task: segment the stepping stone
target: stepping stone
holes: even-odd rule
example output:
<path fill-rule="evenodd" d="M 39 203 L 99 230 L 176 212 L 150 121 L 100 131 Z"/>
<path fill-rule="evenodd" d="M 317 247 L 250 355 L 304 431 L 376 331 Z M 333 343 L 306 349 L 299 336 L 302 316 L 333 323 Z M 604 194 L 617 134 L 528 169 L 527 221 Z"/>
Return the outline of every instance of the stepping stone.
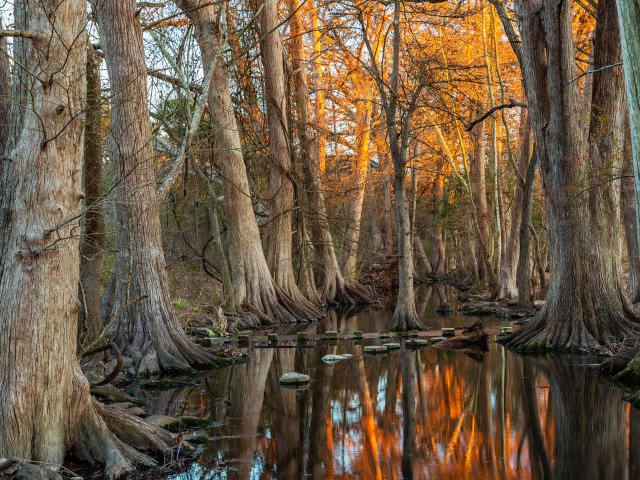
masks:
<path fill-rule="evenodd" d="M 347 360 L 345 359 L 349 358 L 343 355 L 336 355 L 328 354 L 330 355 L 325 355 L 322 359 L 323 362 L 329 364 L 333 364 L 338 362 L 342 360 Z"/>
<path fill-rule="evenodd" d="M 446 337 L 441 336 L 437 336 L 435 337 L 431 337 L 430 339 L 430 343 L 432 344 L 437 343 L 441 341 L 446 340 Z"/>
<path fill-rule="evenodd" d="M 417 330 L 412 330 L 408 332 L 407 331 L 407 336 L 412 338 L 420 336 Z"/>
<path fill-rule="evenodd" d="M 385 343 L 383 346 L 387 348 L 389 350 L 396 350 L 400 349 L 401 345 L 399 343 L 395 343 L 391 342 L 393 343 Z"/>
<path fill-rule="evenodd" d="M 308 340 L 308 336 L 307 332 L 297 332 L 296 337 L 298 342 L 301 343 L 305 342 Z"/>
<path fill-rule="evenodd" d="M 270 344 L 273 344 L 278 343 L 278 338 L 277 334 L 273 333 L 267 335 L 267 339 Z"/>
<path fill-rule="evenodd" d="M 238 343 L 248 343 L 249 341 L 249 335 L 245 334 L 237 335 Z"/>
<path fill-rule="evenodd" d="M 279 380 L 279 384 L 286 386 L 292 386 L 305 385 L 309 383 L 310 379 L 308 375 L 295 372 L 289 372 L 291 373 L 286 373 L 281 376 Z"/>
<path fill-rule="evenodd" d="M 430 345 L 430 341 L 423 339 L 410 339 L 405 342 L 405 345 L 409 348 L 418 348 Z"/>
<path fill-rule="evenodd" d="M 346 353 L 344 353 L 340 355 L 346 359 L 349 359 L 354 357 L 354 355 Z"/>
<path fill-rule="evenodd" d="M 326 338 L 337 339 L 338 335 L 338 333 L 337 331 L 329 330 L 331 331 L 327 331 L 324 333 L 325 337 Z"/>
<path fill-rule="evenodd" d="M 500 330 L 499 336 L 505 336 L 509 335 L 513 333 L 513 328 L 511 327 L 501 327 Z"/>
<path fill-rule="evenodd" d="M 441 333 L 443 337 L 451 337 L 455 336 L 455 328 L 449 328 L 445 327 L 444 329 L 443 327 Z"/>
<path fill-rule="evenodd" d="M 374 355 L 379 354 L 383 354 L 387 352 L 387 347 L 385 346 L 376 345 L 372 346 L 365 346 L 364 349 L 364 353 Z"/>
<path fill-rule="evenodd" d="M 358 330 L 353 332 L 353 338 L 359 340 L 361 340 L 363 337 L 363 332 Z"/>
<path fill-rule="evenodd" d="M 390 338 L 390 332 L 387 330 L 383 330 L 379 332 L 379 338 Z"/>

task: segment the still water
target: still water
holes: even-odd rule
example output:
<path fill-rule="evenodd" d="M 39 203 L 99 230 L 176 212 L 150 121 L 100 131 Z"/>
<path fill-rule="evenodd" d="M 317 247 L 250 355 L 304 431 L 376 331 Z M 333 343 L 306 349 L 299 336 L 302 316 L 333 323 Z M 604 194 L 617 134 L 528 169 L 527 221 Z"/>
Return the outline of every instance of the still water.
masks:
<path fill-rule="evenodd" d="M 161 392 L 140 391 L 153 413 L 200 416 L 217 423 L 205 431 L 207 437 L 199 463 L 172 479 L 348 479 L 631 479 L 640 478 L 640 414 L 622 401 L 625 393 L 584 366 L 589 358 L 564 356 L 527 358 L 519 356 L 492 342 L 488 352 L 474 356 L 436 349 L 404 350 L 375 357 L 362 356 L 362 345 L 347 340 L 336 345 L 313 348 L 249 348 L 249 362 L 217 371 L 201 380 L 200 385 Z M 325 324 L 307 328 L 351 328 L 373 322 L 387 327 L 391 315 L 379 311 L 372 314 L 331 313 Z M 308 389 L 296 390 L 281 387 L 277 381 L 284 372 L 305 372 L 312 378 Z M 463 319 L 453 314 L 453 318 L 433 316 L 427 323 L 472 324 L 473 318 Z M 332 353 L 352 353 L 354 357 L 332 365 L 323 364 L 322 356 Z"/>

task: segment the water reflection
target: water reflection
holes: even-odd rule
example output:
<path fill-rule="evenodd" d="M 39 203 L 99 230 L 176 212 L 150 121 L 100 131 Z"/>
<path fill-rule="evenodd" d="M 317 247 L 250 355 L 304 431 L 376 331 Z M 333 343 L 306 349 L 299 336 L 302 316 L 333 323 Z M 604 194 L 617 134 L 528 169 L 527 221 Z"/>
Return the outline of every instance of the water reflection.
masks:
<path fill-rule="evenodd" d="M 278 333 L 286 335 L 305 330 L 309 333 L 324 333 L 326 330 L 376 332 L 390 327 L 393 314 L 393 310 L 377 305 L 373 306 L 357 306 L 346 308 L 328 310 L 325 319 L 319 323 L 309 324 L 284 324 L 272 330 Z M 460 303 L 457 298 L 460 292 L 452 286 L 438 283 L 431 285 L 418 285 L 415 290 L 415 298 L 417 313 L 425 326 L 435 329 L 448 326 L 462 326 L 466 327 L 471 325 L 479 318 L 464 315 L 459 312 Z M 492 317 L 483 317 L 484 325 L 490 327 L 505 324 L 503 320 Z"/>
<path fill-rule="evenodd" d="M 315 349 L 253 349 L 248 363 L 221 370 L 206 378 L 200 386 L 159 393 L 149 405 L 157 413 L 199 415 L 222 423 L 212 430 L 198 466 L 173 478 L 246 478 L 285 479 L 300 478 L 513 479 L 616 479 L 639 478 L 640 415 L 623 403 L 623 392 L 581 365 L 585 357 L 522 358 L 494 344 L 480 360 L 459 353 L 429 349 L 417 351 L 406 350 L 378 357 L 362 357 L 362 345 L 347 343 Z M 293 370 L 310 374 L 313 382 L 307 390 L 284 389 L 277 383 L 281 373 Z M 350 352 L 356 357 L 330 366 L 321 362 L 324 354 Z"/>

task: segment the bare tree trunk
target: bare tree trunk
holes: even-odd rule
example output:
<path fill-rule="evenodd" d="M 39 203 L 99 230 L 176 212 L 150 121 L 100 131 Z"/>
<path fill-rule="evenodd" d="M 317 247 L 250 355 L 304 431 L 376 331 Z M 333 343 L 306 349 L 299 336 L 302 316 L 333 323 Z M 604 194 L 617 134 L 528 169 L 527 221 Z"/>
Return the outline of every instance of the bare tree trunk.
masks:
<path fill-rule="evenodd" d="M 302 294 L 296 282 L 293 265 L 293 253 L 292 212 L 295 206 L 291 159 L 292 154 L 289 142 L 289 134 L 287 96 L 287 80 L 284 68 L 284 59 L 282 42 L 278 28 L 279 24 L 277 0 L 266 0 L 253 6 L 258 16 L 262 61 L 265 73 L 265 85 L 269 138 L 270 165 L 269 170 L 269 191 L 270 219 L 265 228 L 265 236 L 264 241 L 267 263 L 276 283 L 284 293 L 297 303 L 300 311 L 305 312 L 309 320 L 322 318 L 323 314 Z"/>
<path fill-rule="evenodd" d="M 353 183 L 356 189 L 355 195 L 352 199 L 349 211 L 349 221 L 345 238 L 345 251 L 342 260 L 342 270 L 345 277 L 348 281 L 357 280 L 357 268 L 358 246 L 360 234 L 362 212 L 370 160 L 369 152 L 371 132 L 372 101 L 368 97 L 370 92 L 365 88 L 365 98 L 356 101 L 356 130 L 355 135 L 357 144 L 356 161 L 354 167 Z"/>
<path fill-rule="evenodd" d="M 215 146 L 216 166 L 222 176 L 225 213 L 227 221 L 227 244 L 236 308 L 240 311 L 246 306 L 259 312 L 262 323 L 307 321 L 317 319 L 316 315 L 311 316 L 305 306 L 300 306 L 276 284 L 271 275 L 262 248 L 260 234 L 254 212 L 241 142 L 230 93 L 227 67 L 218 52 L 224 46 L 226 27 L 225 18 L 220 18 L 215 6 L 204 0 L 177 0 L 176 4 L 186 12 L 193 24 L 204 65 L 215 66 L 208 95 L 208 103 Z"/>
<path fill-rule="evenodd" d="M 616 192 L 611 180 L 621 165 L 620 145 L 622 140 L 624 87 L 621 69 L 601 68 L 621 62 L 615 5 L 613 0 L 599 1 L 594 46 L 594 74 L 589 137 L 573 113 L 580 110 L 579 84 L 573 80 L 577 76 L 573 50 L 570 2 L 545 0 L 545 8 L 538 11 L 520 0 L 517 5 L 522 37 L 527 94 L 540 164 L 546 189 L 551 270 L 551 283 L 545 306 L 529 324 L 506 340 L 510 346 L 528 351 L 551 350 L 578 350 L 624 339 L 635 330 L 638 318 L 622 287 L 618 236 L 619 226 L 616 216 Z"/>
<path fill-rule="evenodd" d="M 81 306 L 78 322 L 78 341 L 80 350 L 97 340 L 102 330 L 102 323 L 100 313 L 100 305 L 102 293 L 101 269 L 104 245 L 104 193 L 102 173 L 102 143 L 100 127 L 101 121 L 101 87 L 99 73 L 100 61 L 91 44 L 87 41 L 86 94 L 86 101 L 83 178 L 86 210 L 80 247 L 81 262 L 80 267 L 80 296 Z"/>
<path fill-rule="evenodd" d="M 625 76 L 628 107 L 629 127 L 625 145 L 624 160 L 626 169 L 633 170 L 633 183 L 623 178 L 622 194 L 626 200 L 623 204 L 624 223 L 631 269 L 627 290 L 633 303 L 640 301 L 640 262 L 638 249 L 640 242 L 640 220 L 638 216 L 640 209 L 640 74 L 638 70 L 640 63 L 640 40 L 637 33 L 640 28 L 640 5 L 633 0 L 618 0 L 617 5 Z M 635 207 L 630 206 L 633 192 Z M 635 233 L 635 240 L 629 237 Z"/>
<path fill-rule="evenodd" d="M 491 264 L 491 255 L 489 245 L 491 241 L 488 219 L 488 210 L 486 189 L 485 160 L 486 139 L 484 122 L 481 122 L 473 128 L 474 140 L 474 154 L 470 169 L 471 182 L 472 186 L 473 201 L 477 214 L 475 221 L 478 231 L 477 243 L 478 241 L 479 271 L 481 279 L 493 284 L 493 270 Z M 482 109 L 478 106 L 475 110 L 479 113 Z"/>
<path fill-rule="evenodd" d="M 83 106 L 86 44 L 83 36 L 86 20 L 86 2 L 80 0 L 56 1 L 43 0 L 38 2 L 15 2 L 16 27 L 39 33 L 37 38 L 14 44 L 16 56 L 26 61 L 16 66 L 16 81 L 30 86 L 15 97 L 15 112 L 20 120 L 14 125 L 9 156 L 13 159 L 16 177 L 23 179 L 17 186 L 9 214 L 11 220 L 2 262 L 0 323 L 9 335 L 0 335 L 0 389 L 0 455 L 59 465 L 71 450 L 81 460 L 104 466 L 106 477 L 115 478 L 131 472 L 135 463 L 150 465 L 154 462 L 128 445 L 169 454 L 173 437 L 143 426 L 142 420 L 109 412 L 91 400 L 88 382 L 82 375 L 76 355 L 79 267 L 79 234 L 81 211 L 81 183 L 83 140 Z M 41 81 L 28 81 L 36 71 Z M 117 435 L 111 432 L 105 420 Z"/>
<path fill-rule="evenodd" d="M 514 199 L 511 209 L 511 224 L 504 258 L 498 276 L 496 288 L 493 293 L 493 299 L 513 299 L 518 297 L 518 291 L 516 283 L 516 275 L 520 252 L 520 232 L 525 199 L 524 190 L 526 186 L 526 179 L 530 157 L 531 145 L 530 124 L 527 114 L 524 110 L 521 114 L 520 134 L 521 142 L 519 154 L 518 168 L 515 179 L 516 183 Z"/>
<path fill-rule="evenodd" d="M 623 154 L 623 175 L 621 189 L 621 200 L 622 216 L 626 242 L 629 265 L 629 276 L 626 290 L 630 298 L 631 302 L 635 304 L 640 302 L 640 252 L 637 231 L 638 226 L 637 219 L 637 209 L 635 199 L 631 144 L 631 135 L 627 119 L 625 130 L 625 134 Z"/>
<path fill-rule="evenodd" d="M 640 6 L 636 0 L 617 0 L 617 8 L 620 32 L 622 57 L 624 64 L 625 83 L 626 87 L 631 137 L 631 146 L 633 158 L 632 162 L 633 166 L 636 206 L 637 211 L 640 211 L 640 70 L 640 38 L 638 34 L 640 27 Z M 636 231 L 640 241 L 640 227 L 636 226 Z M 635 222 L 640 226 L 640 218 Z"/>
<path fill-rule="evenodd" d="M 320 163 L 324 157 L 324 147 L 320 140 L 322 133 L 314 131 L 310 114 L 310 103 L 305 71 L 302 60 L 301 44 L 292 50 L 295 75 L 294 74 L 296 105 L 300 124 L 298 128 L 300 137 L 305 206 L 307 210 L 303 213 L 308 221 L 310 237 L 319 261 L 319 272 L 317 280 L 318 292 L 322 302 L 331 305 L 346 304 L 368 304 L 372 302 L 366 294 L 363 288 L 356 284 L 348 283 L 343 276 L 339 266 L 328 221 L 320 176 L 322 172 Z M 312 16 L 318 14 L 313 11 Z M 301 35 L 294 35 L 297 39 Z M 318 117 L 322 112 L 318 111 Z"/>
<path fill-rule="evenodd" d="M 443 231 L 442 213 L 444 197 L 443 186 L 443 166 L 441 162 L 437 167 L 433 187 L 434 203 L 433 222 L 434 222 L 432 235 L 434 244 L 431 259 L 431 264 L 434 274 L 438 276 L 444 276 L 446 273 L 446 246 Z"/>
<path fill-rule="evenodd" d="M 300 146 L 295 174 L 297 178 L 303 178 L 304 163 L 308 161 L 309 150 L 313 137 L 309 109 L 310 105 L 305 66 L 306 57 L 304 51 L 302 16 L 304 11 L 299 0 L 289 0 L 289 12 L 292 16 L 290 24 L 291 32 L 289 51 L 293 73 L 293 94 L 296 125 L 295 123 L 296 133 L 300 140 Z M 298 284 L 301 291 L 313 304 L 320 305 L 324 303 L 324 299 L 321 298 L 316 285 L 314 271 L 314 252 L 313 245 L 309 236 L 308 220 L 310 215 L 306 188 L 298 184 L 297 190 L 300 207 L 297 212 L 297 219 L 299 246 Z"/>
<path fill-rule="evenodd" d="M 538 158 L 534 150 L 529 161 L 523 194 L 522 216 L 519 234 L 519 239 L 520 249 L 516 276 L 516 280 L 518 292 L 518 305 L 525 307 L 533 307 L 531 247 L 532 227 L 531 223 L 533 203 L 534 184 L 538 162 Z"/>
<path fill-rule="evenodd" d="M 414 231 L 413 237 L 414 267 L 415 273 L 417 278 L 424 279 L 424 277 L 432 272 L 432 268 L 431 264 L 426 256 L 424 249 L 424 245 L 422 240 L 418 234 Z"/>
<path fill-rule="evenodd" d="M 158 198 L 156 191 L 152 130 L 149 115 L 142 29 L 136 13 L 136 0 L 111 1 L 91 0 L 99 29 L 111 86 L 111 123 L 110 154 L 115 176 L 116 263 L 112 276 L 113 292 L 107 290 L 104 317 L 109 324 L 107 334 L 125 354 L 133 358 L 136 369 L 139 373 L 188 370 L 192 367 L 210 367 L 212 358 L 208 352 L 188 340 L 173 309 L 170 298 L 162 240 Z"/>

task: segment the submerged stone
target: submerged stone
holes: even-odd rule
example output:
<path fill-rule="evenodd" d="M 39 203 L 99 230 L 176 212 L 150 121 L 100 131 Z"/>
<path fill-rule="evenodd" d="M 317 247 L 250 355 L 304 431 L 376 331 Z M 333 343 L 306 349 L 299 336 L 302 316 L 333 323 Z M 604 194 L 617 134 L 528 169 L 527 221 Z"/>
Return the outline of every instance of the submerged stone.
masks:
<path fill-rule="evenodd" d="M 423 339 L 410 339 L 405 342 L 405 345 L 409 348 L 417 348 L 430 345 L 430 341 Z"/>
<path fill-rule="evenodd" d="M 338 355 L 328 354 L 330 355 L 325 355 L 322 359 L 323 363 L 331 364 L 339 362 L 339 361 L 348 359 L 349 357 L 345 355 Z"/>
<path fill-rule="evenodd" d="M 373 354 L 371 355 L 379 354 L 383 354 L 387 352 L 387 347 L 385 346 L 378 345 L 374 345 L 372 346 L 365 346 L 364 349 L 364 353 L 367 354 Z"/>
<path fill-rule="evenodd" d="M 359 330 L 357 330 L 353 332 L 353 338 L 359 340 L 363 338 L 363 332 Z"/>
<path fill-rule="evenodd" d="M 325 335 L 326 338 L 335 339 L 337 339 L 338 333 L 337 331 L 329 330 L 330 331 L 326 331 L 324 335 Z"/>
<path fill-rule="evenodd" d="M 390 336 L 390 332 L 387 330 L 383 330 L 379 332 L 379 338 L 389 338 Z"/>
<path fill-rule="evenodd" d="M 513 328 L 511 327 L 501 327 L 499 335 L 502 336 L 511 335 L 509 334 L 513 333 Z"/>
<path fill-rule="evenodd" d="M 446 338 L 442 336 L 437 336 L 435 337 L 431 337 L 430 339 L 430 343 L 432 344 L 437 343 L 441 341 L 446 340 Z"/>
<path fill-rule="evenodd" d="M 269 343 L 273 344 L 278 343 L 278 338 L 277 334 L 273 333 L 267 335 L 267 339 Z"/>
<path fill-rule="evenodd" d="M 282 385 L 303 385 L 309 383 L 310 379 L 308 375 L 295 372 L 291 372 L 283 374 L 280 378 L 278 382 Z"/>
<path fill-rule="evenodd" d="M 449 327 L 443 327 L 441 333 L 443 337 L 451 337 L 455 336 L 455 328 Z"/>

